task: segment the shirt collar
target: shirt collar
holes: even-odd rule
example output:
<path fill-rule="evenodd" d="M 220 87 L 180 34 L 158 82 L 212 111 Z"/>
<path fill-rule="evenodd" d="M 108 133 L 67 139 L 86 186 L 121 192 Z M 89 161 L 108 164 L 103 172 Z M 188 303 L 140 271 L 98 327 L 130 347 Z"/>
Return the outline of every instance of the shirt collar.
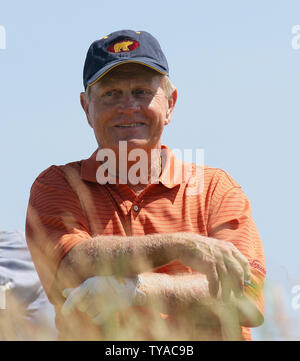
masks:
<path fill-rule="evenodd" d="M 173 152 L 166 146 L 162 144 L 161 148 L 162 166 L 163 170 L 160 176 L 158 181 L 168 188 L 172 188 L 182 183 L 183 166 L 183 162 L 176 158 Z M 98 149 L 88 158 L 82 161 L 81 168 L 81 178 L 86 181 L 97 183 L 96 175 L 98 167 L 100 166 L 100 161 L 96 160 Z"/>

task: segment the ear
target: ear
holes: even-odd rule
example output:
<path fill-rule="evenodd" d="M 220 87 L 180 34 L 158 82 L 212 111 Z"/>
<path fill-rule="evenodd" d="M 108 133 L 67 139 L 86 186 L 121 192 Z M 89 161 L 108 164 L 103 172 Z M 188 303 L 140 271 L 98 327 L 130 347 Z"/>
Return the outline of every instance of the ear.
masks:
<path fill-rule="evenodd" d="M 177 89 L 175 89 L 172 94 L 168 99 L 168 107 L 166 115 L 165 124 L 166 125 L 170 123 L 172 115 L 177 99 Z"/>
<path fill-rule="evenodd" d="M 83 109 L 86 115 L 86 117 L 90 126 L 93 128 L 93 124 L 92 124 L 89 113 L 89 105 L 86 99 L 86 96 L 84 92 L 81 92 L 80 95 L 80 102 Z"/>

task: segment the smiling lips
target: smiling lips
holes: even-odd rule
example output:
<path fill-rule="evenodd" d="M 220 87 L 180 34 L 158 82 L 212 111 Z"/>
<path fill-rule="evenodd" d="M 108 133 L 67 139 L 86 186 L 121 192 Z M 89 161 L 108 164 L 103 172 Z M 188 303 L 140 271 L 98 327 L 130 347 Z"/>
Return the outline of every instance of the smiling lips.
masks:
<path fill-rule="evenodd" d="M 117 125 L 114 127 L 120 128 L 124 128 L 137 127 L 145 125 L 144 123 L 136 122 L 138 123 L 123 124 Z"/>

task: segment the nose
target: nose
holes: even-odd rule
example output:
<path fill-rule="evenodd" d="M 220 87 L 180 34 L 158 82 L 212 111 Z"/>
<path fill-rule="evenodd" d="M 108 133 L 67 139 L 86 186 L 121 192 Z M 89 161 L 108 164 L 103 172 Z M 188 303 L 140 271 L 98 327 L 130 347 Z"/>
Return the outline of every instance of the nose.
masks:
<path fill-rule="evenodd" d="M 138 102 L 131 93 L 130 95 L 124 96 L 124 97 L 118 107 L 118 111 L 120 114 L 129 115 L 129 116 L 135 113 L 140 111 L 140 106 Z"/>

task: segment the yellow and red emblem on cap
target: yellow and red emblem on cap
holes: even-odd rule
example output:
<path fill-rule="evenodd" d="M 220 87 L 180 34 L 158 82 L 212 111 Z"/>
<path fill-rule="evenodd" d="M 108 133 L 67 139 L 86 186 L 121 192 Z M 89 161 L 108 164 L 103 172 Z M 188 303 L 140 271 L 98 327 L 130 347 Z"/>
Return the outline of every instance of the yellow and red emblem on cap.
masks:
<path fill-rule="evenodd" d="M 135 40 L 131 39 L 124 39 L 124 40 L 116 42 L 110 45 L 108 49 L 109 52 L 113 53 L 128 52 L 138 48 L 139 46 L 139 42 Z"/>

